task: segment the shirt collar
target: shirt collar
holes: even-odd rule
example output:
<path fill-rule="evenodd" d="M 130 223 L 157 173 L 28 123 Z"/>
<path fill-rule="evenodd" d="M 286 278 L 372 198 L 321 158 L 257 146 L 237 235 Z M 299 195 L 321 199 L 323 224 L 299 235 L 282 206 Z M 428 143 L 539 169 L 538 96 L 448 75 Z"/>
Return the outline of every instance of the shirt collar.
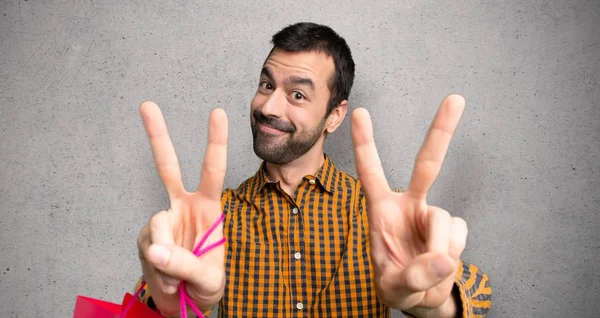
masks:
<path fill-rule="evenodd" d="M 319 171 L 314 175 L 315 179 L 318 181 L 325 190 L 332 194 L 334 193 L 336 187 L 335 186 L 337 173 L 337 169 L 332 161 L 326 154 L 325 156 L 325 160 L 323 165 Z"/>
<path fill-rule="evenodd" d="M 313 179 L 328 192 L 332 194 L 334 193 L 337 173 L 337 169 L 334 164 L 326 154 L 323 166 L 312 176 L 311 174 L 304 177 L 309 180 Z M 264 187 L 267 183 L 276 183 L 269 180 L 266 168 L 266 162 L 263 161 L 258 170 L 253 177 L 254 181 L 249 192 L 250 198 L 254 198 L 257 194 L 261 192 Z"/>

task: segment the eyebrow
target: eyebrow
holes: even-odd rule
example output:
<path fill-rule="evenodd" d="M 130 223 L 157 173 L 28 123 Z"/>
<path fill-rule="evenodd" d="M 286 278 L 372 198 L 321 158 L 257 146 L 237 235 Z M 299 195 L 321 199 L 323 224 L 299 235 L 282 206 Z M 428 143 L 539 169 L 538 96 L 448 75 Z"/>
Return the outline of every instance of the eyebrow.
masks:
<path fill-rule="evenodd" d="M 261 75 L 262 75 L 266 76 L 269 80 L 273 80 L 273 77 L 271 72 L 267 67 L 263 67 L 261 71 Z"/>
<path fill-rule="evenodd" d="M 289 76 L 285 81 L 286 84 L 299 85 L 303 85 L 308 87 L 312 90 L 314 90 L 314 85 L 313 81 L 309 78 L 302 77 L 298 76 Z M 273 76 L 270 70 L 266 66 L 262 68 L 261 73 L 263 75 L 272 81 L 274 80 Z"/>
<path fill-rule="evenodd" d="M 297 76 L 290 76 L 284 81 L 289 84 L 302 85 L 308 86 L 311 90 L 314 90 L 314 85 L 313 81 L 309 78 L 305 78 Z"/>

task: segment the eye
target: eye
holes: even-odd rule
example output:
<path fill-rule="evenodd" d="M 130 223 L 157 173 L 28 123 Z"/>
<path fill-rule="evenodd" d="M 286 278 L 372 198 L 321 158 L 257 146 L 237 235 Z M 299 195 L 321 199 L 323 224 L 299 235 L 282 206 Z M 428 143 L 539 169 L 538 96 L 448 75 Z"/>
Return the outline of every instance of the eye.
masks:
<path fill-rule="evenodd" d="M 301 100 L 305 99 L 305 97 L 302 93 L 298 92 L 293 92 L 293 98 L 296 100 Z"/>
<path fill-rule="evenodd" d="M 270 83 L 266 81 L 262 81 L 261 83 L 260 81 L 259 87 L 260 89 L 267 90 L 271 90 L 273 89 L 273 85 Z"/>

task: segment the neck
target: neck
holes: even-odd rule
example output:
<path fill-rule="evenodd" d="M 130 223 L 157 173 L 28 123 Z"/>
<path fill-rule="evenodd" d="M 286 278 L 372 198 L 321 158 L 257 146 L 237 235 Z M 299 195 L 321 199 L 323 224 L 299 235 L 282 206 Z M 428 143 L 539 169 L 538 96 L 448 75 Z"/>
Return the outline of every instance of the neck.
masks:
<path fill-rule="evenodd" d="M 280 182 L 280 186 L 286 193 L 292 197 L 295 190 L 302 181 L 303 177 L 307 175 L 313 174 L 321 168 L 324 163 L 323 141 L 319 141 L 305 154 L 291 162 L 279 165 L 267 162 L 266 167 L 270 181 Z"/>

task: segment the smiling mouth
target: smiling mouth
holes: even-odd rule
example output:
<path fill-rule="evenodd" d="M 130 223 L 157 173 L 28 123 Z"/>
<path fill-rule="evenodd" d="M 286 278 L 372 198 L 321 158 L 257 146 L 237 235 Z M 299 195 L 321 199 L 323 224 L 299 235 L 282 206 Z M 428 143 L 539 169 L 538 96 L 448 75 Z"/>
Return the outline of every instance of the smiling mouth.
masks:
<path fill-rule="evenodd" d="M 258 124 L 260 130 L 268 134 L 275 135 L 281 135 L 285 133 L 287 133 L 286 132 L 272 127 L 265 124 L 259 122 Z"/>

